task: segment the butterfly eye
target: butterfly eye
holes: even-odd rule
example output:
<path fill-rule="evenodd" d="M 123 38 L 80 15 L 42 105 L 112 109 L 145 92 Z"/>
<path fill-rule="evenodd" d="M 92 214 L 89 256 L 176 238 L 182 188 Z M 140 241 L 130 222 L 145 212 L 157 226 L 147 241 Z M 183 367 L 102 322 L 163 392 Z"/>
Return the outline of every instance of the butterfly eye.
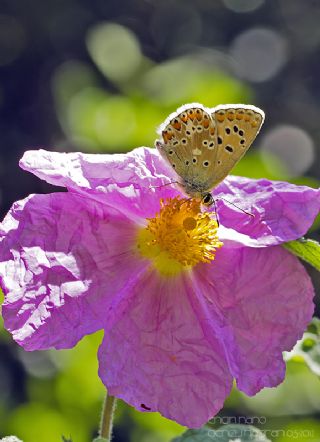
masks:
<path fill-rule="evenodd" d="M 210 206 L 214 203 L 214 199 L 212 195 L 210 194 L 212 193 L 207 193 L 203 195 L 202 200 L 202 204 L 206 206 Z"/>

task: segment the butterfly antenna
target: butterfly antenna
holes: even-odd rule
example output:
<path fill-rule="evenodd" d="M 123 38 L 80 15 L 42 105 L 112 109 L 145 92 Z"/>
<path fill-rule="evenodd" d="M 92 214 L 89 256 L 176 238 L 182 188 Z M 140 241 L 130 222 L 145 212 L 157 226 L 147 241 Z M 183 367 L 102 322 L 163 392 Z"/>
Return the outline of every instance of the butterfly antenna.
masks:
<path fill-rule="evenodd" d="M 222 197 L 218 197 L 217 200 L 220 199 L 224 201 L 230 205 L 231 205 L 242 211 L 244 213 L 252 217 L 254 217 L 254 214 L 251 213 L 245 210 L 228 200 Z"/>
<path fill-rule="evenodd" d="M 169 182 L 161 185 L 153 186 L 149 186 L 149 189 L 156 188 L 161 188 L 169 185 L 176 184 L 181 184 L 177 181 L 171 181 L 173 182 Z"/>

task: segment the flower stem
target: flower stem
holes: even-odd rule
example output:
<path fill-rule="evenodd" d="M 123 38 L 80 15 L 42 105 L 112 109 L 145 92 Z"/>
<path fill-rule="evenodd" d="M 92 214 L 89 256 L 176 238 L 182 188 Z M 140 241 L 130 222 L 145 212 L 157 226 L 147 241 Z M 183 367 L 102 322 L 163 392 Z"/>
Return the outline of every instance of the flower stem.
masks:
<path fill-rule="evenodd" d="M 112 396 L 109 396 L 107 392 L 106 394 L 103 405 L 101 419 L 100 424 L 99 437 L 104 438 L 109 442 L 111 441 L 112 433 L 113 421 L 113 417 L 116 405 L 116 398 Z"/>

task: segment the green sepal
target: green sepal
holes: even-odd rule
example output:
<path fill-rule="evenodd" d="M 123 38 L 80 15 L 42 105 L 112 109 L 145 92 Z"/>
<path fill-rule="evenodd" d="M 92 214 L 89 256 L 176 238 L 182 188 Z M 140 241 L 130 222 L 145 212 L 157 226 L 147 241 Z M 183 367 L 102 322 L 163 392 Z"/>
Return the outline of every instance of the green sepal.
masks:
<path fill-rule="evenodd" d="M 320 271 L 320 244 L 316 241 L 310 239 L 300 238 L 300 239 L 284 243 L 283 246 L 284 247 L 293 254 L 297 256 L 308 263 L 319 271 Z"/>

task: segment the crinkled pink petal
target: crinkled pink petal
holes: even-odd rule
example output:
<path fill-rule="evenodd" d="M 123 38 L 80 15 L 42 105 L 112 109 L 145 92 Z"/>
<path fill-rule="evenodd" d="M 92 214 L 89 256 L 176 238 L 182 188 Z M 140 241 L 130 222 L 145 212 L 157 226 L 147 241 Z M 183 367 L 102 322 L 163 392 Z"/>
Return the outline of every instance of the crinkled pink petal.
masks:
<path fill-rule="evenodd" d="M 151 273 L 142 279 L 135 289 L 135 300 L 120 321 L 107 333 L 99 350 L 99 374 L 111 394 L 121 398 L 142 411 L 159 411 L 162 415 L 189 427 L 200 427 L 220 409 L 231 388 L 232 383 L 222 346 L 210 327 L 200 321 L 193 306 L 194 302 L 192 291 L 180 277 L 162 281 L 156 273 Z"/>
<path fill-rule="evenodd" d="M 264 387 L 274 387 L 284 380 L 285 368 L 281 352 L 290 350 L 302 335 L 311 319 L 314 308 L 313 301 L 314 291 L 310 278 L 299 260 L 280 246 L 260 248 L 236 247 L 232 248 L 224 247 L 218 251 L 215 261 L 211 264 L 197 266 L 193 273 L 194 282 L 202 291 L 206 304 L 205 308 L 216 318 L 218 311 L 225 324 L 216 329 L 225 348 L 231 372 L 237 381 L 238 388 L 251 396 Z"/>
<path fill-rule="evenodd" d="M 136 255 L 134 243 L 138 225 L 142 225 L 159 210 L 160 199 L 179 195 L 177 188 L 162 185 L 176 178 L 154 149 L 140 148 L 126 155 L 103 155 L 65 154 L 41 151 L 26 152 L 20 166 L 53 184 L 67 187 L 69 192 L 50 195 L 37 195 L 15 204 L 2 225 L 0 233 L 1 249 L 0 273 L 6 296 L 3 312 L 6 326 L 20 344 L 29 350 L 53 347 L 64 348 L 72 346 L 84 335 L 101 328 L 105 329 L 105 338 L 99 350 L 100 375 L 110 392 L 142 410 L 160 411 L 163 415 L 190 427 L 199 427 L 220 409 L 231 387 L 232 375 L 236 378 L 240 389 L 253 395 L 263 387 L 277 385 L 284 377 L 283 350 L 289 350 L 302 334 L 313 312 L 313 289 L 309 278 L 298 260 L 280 247 L 263 247 L 299 237 L 305 233 L 319 210 L 319 191 L 284 183 L 229 177 L 217 188 L 216 193 L 254 214 L 253 218 L 223 201 L 219 202 L 220 233 L 225 241 L 212 264 L 201 264 L 182 277 L 163 279 L 149 269 L 150 263 Z"/>
<path fill-rule="evenodd" d="M 241 240 L 244 245 L 259 247 L 277 244 L 296 239 L 304 235 L 311 226 L 320 209 L 320 189 L 314 189 L 304 186 L 299 186 L 284 182 L 271 181 L 264 179 L 257 180 L 233 176 L 229 176 L 215 189 L 214 193 L 217 198 L 222 197 L 241 208 L 254 215 L 253 217 L 247 214 L 223 200 L 218 201 L 218 211 L 221 224 L 226 227 L 235 230 L 243 235 Z"/>
<path fill-rule="evenodd" d="M 131 288 L 141 276 L 149 264 L 136 257 L 132 248 L 136 230 L 136 226 L 118 212 L 92 200 L 72 193 L 57 193 L 49 195 L 35 195 L 14 204 L 1 226 L 0 235 L 1 246 L 0 267 L 1 285 L 6 294 L 3 310 L 5 326 L 13 335 L 14 339 L 26 349 L 66 348 L 71 347 L 83 336 L 102 328 L 107 320 L 110 327 L 130 301 Z"/>
<path fill-rule="evenodd" d="M 40 178 L 54 185 L 66 187 L 71 190 L 84 194 L 89 197 L 117 208 L 136 222 L 138 216 L 143 220 L 147 217 L 153 216 L 155 212 L 159 210 L 159 199 L 178 195 L 179 191 L 170 185 L 170 171 L 155 149 L 143 148 L 138 148 L 126 154 L 114 154 L 110 155 L 104 154 L 61 153 L 42 150 L 26 151 L 19 164 L 23 169 L 33 173 Z"/>
<path fill-rule="evenodd" d="M 109 155 L 51 152 L 42 150 L 26 152 L 19 164 L 22 168 L 31 172 L 52 184 L 63 186 L 74 191 L 84 193 L 93 198 L 117 208 L 135 221 L 137 216 L 142 219 L 152 216 L 159 208 L 159 199 L 178 195 L 180 191 L 177 186 L 163 185 L 176 181 L 177 177 L 154 148 L 138 148 L 129 153 Z M 242 234 L 241 240 L 244 245 L 259 247 L 277 244 L 299 238 L 307 232 L 320 208 L 320 190 L 281 182 L 273 182 L 265 179 L 255 180 L 241 177 L 229 176 L 213 191 L 217 198 L 222 197 L 254 215 L 254 218 L 223 200 L 218 200 L 218 211 L 221 224 Z"/>

